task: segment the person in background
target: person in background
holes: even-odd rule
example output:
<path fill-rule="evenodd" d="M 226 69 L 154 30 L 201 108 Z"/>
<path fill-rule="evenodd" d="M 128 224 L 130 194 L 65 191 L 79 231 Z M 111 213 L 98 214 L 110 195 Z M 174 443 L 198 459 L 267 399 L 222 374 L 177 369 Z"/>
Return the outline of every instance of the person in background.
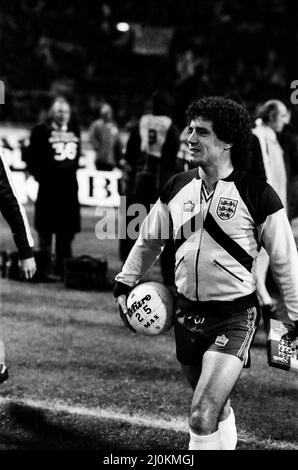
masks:
<path fill-rule="evenodd" d="M 151 97 L 151 110 L 143 115 L 131 132 L 127 144 L 125 158 L 129 169 L 127 177 L 127 207 L 135 203 L 142 204 L 149 213 L 150 205 L 155 203 L 163 186 L 170 176 L 177 172 L 177 155 L 180 143 L 179 130 L 172 118 L 173 100 L 171 95 L 163 90 L 156 90 Z M 172 242 L 169 240 L 161 258 L 161 270 L 165 284 L 172 285 L 174 281 L 174 251 Z M 130 234 L 127 234 L 127 238 L 120 243 L 120 257 L 124 262 L 136 239 L 130 239 Z"/>
<path fill-rule="evenodd" d="M 38 193 L 35 205 L 35 218 L 34 222 L 38 237 L 38 250 L 44 253 L 45 258 L 39 276 L 41 280 L 48 280 L 51 268 L 52 239 L 55 234 L 55 264 L 54 273 L 60 277 L 63 275 L 64 260 L 72 256 L 72 244 L 75 234 L 80 231 L 80 209 L 78 195 L 77 170 L 79 165 L 81 142 L 79 126 L 71 119 L 71 108 L 69 102 L 63 97 L 56 97 L 53 102 L 45 122 L 37 124 L 33 129 L 30 136 L 30 142 L 24 157 L 28 170 L 34 177 L 39 184 Z"/>
<path fill-rule="evenodd" d="M 0 210 L 3 216 L 9 225 L 13 235 L 14 241 L 18 251 L 19 257 L 19 267 L 21 275 L 24 279 L 31 279 L 34 275 L 36 271 L 36 266 L 33 254 L 33 247 L 34 243 L 28 221 L 23 207 L 19 200 L 12 180 L 12 176 L 4 155 L 0 147 Z M 8 370 L 5 364 L 5 350 L 3 341 L 0 340 L 0 383 L 2 383 L 8 379 Z"/>
<path fill-rule="evenodd" d="M 234 450 L 237 443 L 237 431 L 234 413 L 230 401 L 230 396 L 244 367 L 250 367 L 250 347 L 258 326 L 259 308 L 255 287 L 253 268 L 260 244 L 264 245 L 271 258 L 271 263 L 280 286 L 289 318 L 293 323 L 293 333 L 298 334 L 298 256 L 292 231 L 284 208 L 278 195 L 267 182 L 248 173 L 249 143 L 251 136 L 251 123 L 246 108 L 231 100 L 220 97 L 208 96 L 191 103 L 187 110 L 188 124 L 188 143 L 192 158 L 197 161 L 197 168 L 172 176 L 162 189 L 159 198 L 142 224 L 139 236 L 120 272 L 115 278 L 114 294 L 121 318 L 128 313 L 126 301 L 130 291 L 139 283 L 161 253 L 169 236 L 174 240 L 176 261 L 175 282 L 177 292 L 173 317 L 177 358 L 193 391 L 189 423 L 189 450 Z"/>
<path fill-rule="evenodd" d="M 277 133 L 278 139 L 284 154 L 284 157 L 287 174 L 287 205 L 288 215 L 290 222 L 298 216 L 298 193 L 297 188 L 298 166 L 298 136 L 297 125 L 295 121 L 295 116 L 292 120 L 292 113 L 288 108 L 288 119 L 281 133 Z"/>
<path fill-rule="evenodd" d="M 199 96 L 202 91 L 202 70 L 200 67 L 201 60 L 196 55 L 194 49 L 189 45 L 187 45 L 175 54 L 176 57 L 175 66 L 176 78 L 174 82 L 174 88 L 173 92 L 174 98 L 174 103 L 173 118 L 181 133 L 183 129 L 184 129 L 187 123 L 185 113 L 186 108 L 192 100 L 194 96 Z"/>
<path fill-rule="evenodd" d="M 113 110 L 109 103 L 103 103 L 100 108 L 100 117 L 91 124 L 89 131 L 89 139 L 95 151 L 95 166 L 97 170 L 106 171 L 110 171 L 119 166 L 122 158 L 122 144 L 118 127 L 113 118 Z"/>
<path fill-rule="evenodd" d="M 278 140 L 278 135 L 283 131 L 284 127 L 289 121 L 289 113 L 284 103 L 278 100 L 269 100 L 263 104 L 259 111 L 259 117 L 256 121 L 256 125 L 252 130 L 252 134 L 251 148 L 252 154 L 251 171 L 272 186 L 279 196 L 287 213 L 288 213 L 288 202 L 287 198 L 288 190 L 288 180 L 286 164 L 284 156 L 284 152 Z M 255 267 L 256 287 L 263 317 L 264 325 L 266 329 L 270 317 L 276 315 L 277 301 L 273 299 L 267 288 L 266 283 L 267 275 L 269 267 L 269 257 L 263 246 L 260 250 Z"/>

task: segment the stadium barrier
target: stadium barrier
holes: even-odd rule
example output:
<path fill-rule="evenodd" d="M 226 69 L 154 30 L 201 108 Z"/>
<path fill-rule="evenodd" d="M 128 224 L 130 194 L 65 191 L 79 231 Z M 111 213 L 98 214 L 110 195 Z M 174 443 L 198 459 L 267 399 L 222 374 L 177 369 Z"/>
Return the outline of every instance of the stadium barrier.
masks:
<path fill-rule="evenodd" d="M 101 171 L 85 169 L 79 169 L 77 173 L 79 191 L 78 195 L 80 204 L 88 206 L 119 207 L 120 203 L 120 198 L 118 190 L 118 181 L 121 177 L 122 174 L 120 170 L 106 171 Z M 12 175 L 18 196 L 22 204 L 26 204 L 35 201 L 36 199 L 38 188 L 38 184 L 32 176 L 29 175 L 24 171 L 12 169 Z"/>
<path fill-rule="evenodd" d="M 82 134 L 82 153 L 79 162 L 79 169 L 77 174 L 79 189 L 79 201 L 81 205 L 91 206 L 114 207 L 119 207 L 120 203 L 120 198 L 118 190 L 118 181 L 122 178 L 122 173 L 118 168 L 111 171 L 99 171 L 95 169 L 94 162 L 95 153 L 88 143 L 88 133 L 83 131 Z M 0 126 L 0 145 L 4 152 L 5 157 L 11 169 L 16 190 L 22 204 L 27 204 L 36 200 L 38 188 L 38 184 L 35 180 L 26 170 L 26 166 L 22 158 L 22 148 L 28 144 L 29 134 L 29 130 L 23 127 L 7 126 Z"/>

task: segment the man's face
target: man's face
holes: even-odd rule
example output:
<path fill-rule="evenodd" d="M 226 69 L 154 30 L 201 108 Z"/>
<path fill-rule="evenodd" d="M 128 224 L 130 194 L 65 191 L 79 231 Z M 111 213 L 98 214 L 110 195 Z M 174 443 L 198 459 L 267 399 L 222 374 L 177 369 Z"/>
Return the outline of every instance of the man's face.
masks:
<path fill-rule="evenodd" d="M 61 102 L 56 102 L 53 107 L 53 120 L 60 126 L 68 124 L 70 117 L 70 107 L 67 103 Z"/>
<path fill-rule="evenodd" d="M 277 112 L 275 116 L 270 119 L 270 123 L 269 124 L 272 129 L 276 132 L 282 132 L 282 131 L 284 127 L 289 121 L 289 114 L 287 108 L 282 104 L 278 104 Z"/>
<path fill-rule="evenodd" d="M 206 167 L 211 166 L 217 166 L 226 154 L 225 151 L 227 144 L 218 138 L 213 130 L 213 125 L 211 121 L 199 117 L 192 120 L 188 128 L 188 140 L 187 140 L 191 156 L 194 162 L 196 162 L 198 166 Z"/>

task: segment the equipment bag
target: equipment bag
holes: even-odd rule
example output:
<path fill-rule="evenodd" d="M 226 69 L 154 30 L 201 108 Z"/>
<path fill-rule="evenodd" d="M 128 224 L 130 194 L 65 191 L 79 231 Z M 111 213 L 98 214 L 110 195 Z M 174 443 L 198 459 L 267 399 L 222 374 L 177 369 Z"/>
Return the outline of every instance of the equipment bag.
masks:
<path fill-rule="evenodd" d="M 108 267 L 107 260 L 103 257 L 96 258 L 88 255 L 81 255 L 83 256 L 69 258 L 64 261 L 64 285 L 69 288 L 91 290 L 102 290 L 107 288 L 107 268 Z"/>

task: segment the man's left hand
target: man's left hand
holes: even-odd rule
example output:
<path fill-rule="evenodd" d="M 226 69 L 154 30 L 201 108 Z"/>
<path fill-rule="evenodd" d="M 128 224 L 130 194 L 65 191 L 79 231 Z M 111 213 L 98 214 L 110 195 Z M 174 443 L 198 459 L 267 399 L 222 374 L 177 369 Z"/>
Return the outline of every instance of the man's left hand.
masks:
<path fill-rule="evenodd" d="M 21 274 L 23 278 L 28 279 L 32 278 L 36 271 L 36 265 L 34 257 L 30 257 L 32 258 L 22 259 L 19 262 L 19 266 Z"/>

